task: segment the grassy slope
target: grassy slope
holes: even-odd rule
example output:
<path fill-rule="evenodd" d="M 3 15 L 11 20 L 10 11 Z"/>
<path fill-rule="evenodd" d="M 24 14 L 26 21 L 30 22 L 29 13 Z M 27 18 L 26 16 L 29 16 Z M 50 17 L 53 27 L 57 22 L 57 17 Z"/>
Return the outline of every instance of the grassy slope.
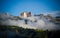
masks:
<path fill-rule="evenodd" d="M 26 29 L 28 28 L 25 29 L 21 27 L 13 26 L 0 25 L 0 37 L 2 38 L 8 37 L 9 38 L 9 36 L 6 36 L 10 34 L 8 34 L 10 30 L 10 32 L 15 32 L 15 35 L 13 36 L 11 35 L 10 37 L 13 38 L 18 38 L 16 37 L 23 38 L 49 38 L 58 37 L 60 36 L 54 36 L 57 35 L 60 33 L 60 31 L 51 31 L 45 30 L 33 29 Z M 2 31 L 2 36 L 1 34 Z M 8 32 L 8 30 L 9 30 L 9 31 Z M 5 37 L 3 37 L 3 36 L 4 36 Z M 12 36 L 13 37 L 11 37 L 11 36 Z"/>

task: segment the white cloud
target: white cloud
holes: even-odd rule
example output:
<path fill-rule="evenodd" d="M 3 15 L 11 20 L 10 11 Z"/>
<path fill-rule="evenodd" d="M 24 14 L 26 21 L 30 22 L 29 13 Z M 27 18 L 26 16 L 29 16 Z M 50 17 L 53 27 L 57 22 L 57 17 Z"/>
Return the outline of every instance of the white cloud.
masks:
<path fill-rule="evenodd" d="M 24 20 L 15 20 L 16 19 L 12 20 L 9 17 L 11 17 L 9 16 L 9 17 L 7 17 L 8 19 L 6 20 L 6 17 L 5 16 L 2 16 L 2 18 L 5 18 L 5 21 L 2 20 L 1 22 L 2 22 L 3 25 L 15 25 L 20 27 L 23 27 L 23 28 L 30 28 L 30 29 L 42 29 L 45 30 L 48 29 L 48 30 L 55 30 L 55 29 L 58 29 L 58 26 L 56 26 L 54 23 L 51 22 L 49 22 L 50 21 L 44 18 L 36 17 L 34 15 L 33 17 L 28 17 L 28 18 L 25 18 L 26 19 L 30 20 L 28 21 L 28 24 L 25 24 L 25 21 Z M 34 22 L 35 20 L 37 20 L 37 22 Z M 12 19 L 14 18 L 12 17 Z M 23 18 L 24 19 L 24 18 Z M 32 21 L 32 22 L 31 22 Z"/>

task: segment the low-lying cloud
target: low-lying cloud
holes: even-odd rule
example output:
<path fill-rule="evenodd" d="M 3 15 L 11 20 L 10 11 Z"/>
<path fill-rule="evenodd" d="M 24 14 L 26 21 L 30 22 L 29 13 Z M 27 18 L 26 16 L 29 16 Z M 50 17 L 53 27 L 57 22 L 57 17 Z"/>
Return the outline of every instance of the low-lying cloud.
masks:
<path fill-rule="evenodd" d="M 51 22 L 43 17 L 43 18 L 40 18 L 40 17 L 35 17 L 35 16 L 32 16 L 32 17 L 27 17 L 26 19 L 28 19 L 27 24 L 25 24 L 25 19 L 23 18 L 23 20 L 20 20 L 20 19 L 16 20 L 14 18 L 11 18 L 11 16 L 6 17 L 6 16 L 3 16 L 3 18 L 2 17 L 0 17 L 1 20 L 0 21 L 2 25 L 11 25 L 11 26 L 14 25 L 15 26 L 23 27 L 23 28 L 30 28 L 30 29 L 43 29 L 43 30 L 47 30 L 48 29 L 48 30 L 58 30 L 59 29 L 60 30 L 60 28 L 58 28 L 59 26 L 56 25 L 56 24 L 53 23 L 53 22 Z M 2 18 L 2 19 L 1 18 Z M 13 20 L 12 19 L 13 19 Z"/>

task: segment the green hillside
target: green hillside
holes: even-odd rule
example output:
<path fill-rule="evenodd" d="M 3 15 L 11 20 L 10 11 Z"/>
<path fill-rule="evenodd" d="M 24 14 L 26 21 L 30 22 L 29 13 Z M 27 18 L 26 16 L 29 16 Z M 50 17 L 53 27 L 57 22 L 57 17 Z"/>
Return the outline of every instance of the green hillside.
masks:
<path fill-rule="evenodd" d="M 60 33 L 60 31 L 51 31 L 45 30 L 33 29 L 29 29 L 27 28 L 25 29 L 21 27 L 13 26 L 4 25 L 0 25 L 0 38 L 51 38 L 56 37 L 57 38 L 59 36 L 55 36 L 55 35 Z"/>

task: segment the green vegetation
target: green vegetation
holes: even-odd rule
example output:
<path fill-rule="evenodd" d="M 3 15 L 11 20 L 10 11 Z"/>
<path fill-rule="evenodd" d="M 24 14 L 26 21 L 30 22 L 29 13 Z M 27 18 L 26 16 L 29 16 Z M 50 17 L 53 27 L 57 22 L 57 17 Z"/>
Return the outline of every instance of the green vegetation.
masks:
<path fill-rule="evenodd" d="M 58 35 L 60 32 L 60 31 L 51 31 L 45 30 L 33 29 L 26 29 L 28 28 L 25 29 L 21 27 L 16 26 L 12 25 L 14 26 L 2 25 L 0 25 L 0 38 L 7 38 L 5 37 L 10 38 L 53 38 L 53 36 L 56 37 L 56 36 L 53 35 L 57 35 L 56 34 Z M 51 36 L 51 35 L 52 35 L 52 36 Z"/>

